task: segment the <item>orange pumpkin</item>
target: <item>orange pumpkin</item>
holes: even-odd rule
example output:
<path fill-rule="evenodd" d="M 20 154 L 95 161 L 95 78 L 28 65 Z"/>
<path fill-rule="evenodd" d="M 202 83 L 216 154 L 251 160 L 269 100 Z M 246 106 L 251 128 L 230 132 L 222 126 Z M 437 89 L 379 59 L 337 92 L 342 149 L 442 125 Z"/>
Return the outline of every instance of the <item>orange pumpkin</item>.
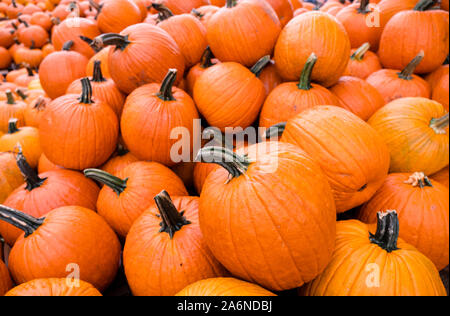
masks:
<path fill-rule="evenodd" d="M 386 25 L 393 16 L 402 11 L 411 10 L 415 7 L 419 0 L 383 0 L 378 3 L 378 7 L 380 14 L 380 20 L 381 34 Z"/>
<path fill-rule="evenodd" d="M 447 64 L 448 65 L 444 65 L 438 68 L 434 71 L 426 76 L 425 79 L 429 84 L 433 92 L 434 87 L 436 87 L 438 83 L 444 75 L 449 75 L 449 65 Z"/>
<path fill-rule="evenodd" d="M 206 28 L 212 16 L 220 10 L 220 7 L 213 5 L 206 5 L 192 10 L 191 13 L 193 15 L 197 18 L 198 18 L 205 28 Z"/>
<path fill-rule="evenodd" d="M 230 150 L 218 147 L 205 147 L 198 153 L 203 161 L 214 161 L 224 167 L 213 171 L 206 180 L 200 198 L 200 226 L 207 244 L 217 259 L 235 276 L 261 285 L 268 289 L 283 290 L 295 288 L 315 278 L 327 266 L 334 248 L 335 228 L 335 207 L 331 190 L 325 176 L 318 165 L 300 149 L 290 144 L 274 142 L 266 142 L 247 147 L 248 156 L 236 155 Z"/>
<path fill-rule="evenodd" d="M 449 188 L 449 166 L 447 166 L 440 171 L 430 176 L 432 179 L 444 185 L 448 188 Z"/>
<path fill-rule="evenodd" d="M 229 296 L 256 297 L 271 296 L 276 296 L 276 295 L 255 284 L 232 278 L 211 278 L 196 282 L 188 286 L 176 294 L 176 296 L 200 296 L 204 297 Z"/>
<path fill-rule="evenodd" d="M 346 69 L 351 48 L 350 41 L 344 27 L 334 17 L 322 12 L 315 11 L 302 14 L 296 17 L 284 28 L 279 37 L 275 49 L 274 60 L 280 75 L 286 80 L 294 81 L 299 78 L 308 58 L 313 52 L 317 55 L 318 59 L 317 63 L 311 76 L 312 80 L 326 87 L 328 87 L 336 83 Z"/>
<path fill-rule="evenodd" d="M 366 79 L 370 75 L 375 72 L 382 69 L 382 67 L 376 54 L 370 51 L 369 52 L 370 44 L 365 42 L 360 48 L 351 50 L 351 56 L 349 62 L 345 71 L 343 75 L 346 76 L 359 77 L 357 78 Z"/>
<path fill-rule="evenodd" d="M 24 118 L 26 126 L 34 127 L 39 128 L 39 125 L 44 111 L 46 107 L 51 101 L 51 99 L 46 97 L 40 96 L 28 104 L 24 112 Z"/>
<path fill-rule="evenodd" d="M 137 4 L 129 0 L 120 0 L 110 1 L 106 0 L 98 4 L 93 1 L 90 1 L 91 6 L 95 8 L 98 12 L 97 16 L 96 18 L 99 30 L 103 33 L 118 33 L 120 32 L 129 26 L 137 24 L 143 21 L 142 14 L 140 9 Z"/>
<path fill-rule="evenodd" d="M 23 44 L 27 47 L 31 47 L 40 48 L 47 44 L 49 40 L 49 36 L 46 30 L 42 27 L 38 25 L 29 25 L 25 20 L 21 22 L 26 26 L 20 29 L 17 33 L 18 41 Z"/>
<path fill-rule="evenodd" d="M 10 29 L 5 27 L 0 27 L 0 47 L 7 48 L 11 47 L 14 43 L 14 36 L 15 32 L 14 29 Z"/>
<path fill-rule="evenodd" d="M 431 100 L 423 98 L 402 98 L 394 101 L 386 105 L 374 114 L 368 122 L 371 126 L 377 130 L 389 148 L 391 155 L 391 164 L 390 171 L 393 173 L 411 173 L 420 170 L 427 175 L 430 175 L 441 170 L 449 164 L 449 134 L 448 130 L 449 120 L 449 116 L 441 104 Z"/>
<path fill-rule="evenodd" d="M 201 6 L 209 4 L 209 0 L 182 0 L 184 1 L 176 0 L 156 0 L 152 2 L 161 3 L 162 3 L 170 9 L 173 13 L 177 15 L 185 13 L 189 13 L 194 9 L 201 7 Z"/>
<path fill-rule="evenodd" d="M 25 124 L 24 119 L 24 112 L 26 107 L 26 103 L 22 101 L 16 101 L 11 91 L 7 89 L 5 93 L 6 97 L 6 101 L 0 101 L 0 133 L 4 133 L 8 132 L 9 122 L 10 118 L 15 118 L 19 121 L 17 122 L 18 126 L 22 126 Z"/>
<path fill-rule="evenodd" d="M 3 47 L 0 46 L 0 69 L 8 69 L 11 64 L 12 60 L 13 60 L 11 55 L 7 49 Z"/>
<path fill-rule="evenodd" d="M 67 278 L 52 278 L 48 279 L 37 279 L 22 284 L 12 289 L 5 294 L 5 296 L 14 296 L 19 297 L 23 296 L 28 297 L 32 296 L 34 297 L 38 296 L 53 297 L 64 296 L 62 297 L 91 296 L 102 296 L 101 293 L 90 284 L 86 282 L 79 280 L 73 286 L 69 286 L 70 282 Z"/>
<path fill-rule="evenodd" d="M 219 165 L 198 162 L 195 164 L 193 176 L 194 186 L 198 194 L 200 195 L 202 191 L 202 189 L 208 175 L 215 170 L 221 167 L 217 166 Z"/>
<path fill-rule="evenodd" d="M 279 74 L 277 69 L 273 60 L 271 60 L 261 72 L 258 78 L 262 81 L 266 91 L 266 97 L 278 86 L 283 82 L 283 80 Z"/>
<path fill-rule="evenodd" d="M 442 104 L 447 111 L 449 111 L 449 74 L 442 76 L 441 80 L 439 80 L 437 84 L 433 87 L 432 99 Z"/>
<path fill-rule="evenodd" d="M 110 72 L 109 69 L 109 63 L 108 59 L 110 50 L 114 47 L 110 46 L 109 46 L 102 49 L 92 57 L 91 58 L 88 63 L 86 71 L 86 75 L 90 77 L 92 77 L 94 73 L 94 69 L 95 61 L 100 61 L 101 63 L 101 69 L 103 76 L 107 78 L 111 78 Z"/>
<path fill-rule="evenodd" d="M 34 25 L 38 25 L 45 29 L 47 32 L 51 30 L 54 25 L 51 20 L 51 16 L 47 13 L 41 12 L 37 11 L 39 12 L 36 12 L 31 15 L 30 24 Z"/>
<path fill-rule="evenodd" d="M 186 92 L 190 93 L 189 94 L 189 95 L 193 96 L 193 92 L 195 84 L 197 80 L 204 72 L 204 71 L 209 68 L 220 62 L 216 59 L 213 59 L 213 55 L 209 47 L 209 45 L 204 52 L 199 63 L 191 68 L 188 73 L 186 77 L 186 81 L 187 87 Z"/>
<path fill-rule="evenodd" d="M 339 107 L 329 106 L 318 106 L 301 113 L 288 122 L 282 137 L 281 141 L 296 145 L 301 148 L 319 163 L 328 178 L 333 191 L 338 213 L 342 213 L 358 206 L 369 200 L 380 187 L 388 174 L 389 166 L 389 152 L 380 135 L 364 121 L 350 112 Z"/>
<path fill-rule="evenodd" d="M 38 167 L 38 174 L 39 174 L 50 171 L 54 171 L 62 169 L 64 169 L 65 168 L 56 165 L 50 161 L 48 159 L 45 155 L 46 154 L 42 154 L 39 160 Z"/>
<path fill-rule="evenodd" d="M 43 53 L 41 49 L 36 48 L 32 45 L 30 48 L 23 46 L 18 47 L 15 51 L 13 55 L 14 61 L 17 64 L 27 64 L 31 67 L 35 68 L 39 67 L 39 66 L 43 59 Z"/>
<path fill-rule="evenodd" d="M 117 176 L 119 171 L 124 168 L 133 163 L 139 161 L 135 156 L 119 146 L 119 148 L 117 151 L 116 155 L 108 160 L 100 169 L 112 175 Z"/>
<path fill-rule="evenodd" d="M 283 0 L 266 0 L 267 3 L 269 3 L 276 13 L 279 19 L 282 29 L 293 17 L 293 9 L 292 5 L 289 1 Z"/>
<path fill-rule="evenodd" d="M 11 279 L 9 273 L 8 269 L 1 259 L 0 260 L 0 295 L 2 296 L 9 290 L 13 287 L 13 284 Z"/>
<path fill-rule="evenodd" d="M 19 168 L 18 167 L 13 153 L 1 152 L 0 155 L 0 203 L 3 203 L 10 194 L 18 187 L 23 184 L 24 180 Z"/>

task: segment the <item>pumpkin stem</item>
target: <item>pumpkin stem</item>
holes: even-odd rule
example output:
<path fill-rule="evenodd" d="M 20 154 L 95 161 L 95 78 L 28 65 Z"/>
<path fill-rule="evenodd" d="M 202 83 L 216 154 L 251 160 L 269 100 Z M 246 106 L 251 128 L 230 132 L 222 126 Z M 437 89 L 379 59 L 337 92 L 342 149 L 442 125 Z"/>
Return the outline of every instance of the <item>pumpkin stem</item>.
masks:
<path fill-rule="evenodd" d="M 209 46 L 208 46 L 204 52 L 201 58 L 200 67 L 205 69 L 210 67 L 214 65 L 212 62 L 212 59 L 214 56 Z"/>
<path fill-rule="evenodd" d="M 15 91 L 17 95 L 19 95 L 20 98 L 25 101 L 28 97 L 24 92 L 22 89 L 18 88 L 17 87 Z"/>
<path fill-rule="evenodd" d="M 99 49 L 98 47 L 94 47 L 90 44 L 93 44 L 93 40 L 85 36 L 81 35 L 80 34 L 79 38 L 88 44 L 93 49 L 95 53 L 98 53 L 101 49 L 101 48 Z"/>
<path fill-rule="evenodd" d="M 432 119 L 430 125 L 431 128 L 438 134 L 446 134 L 446 129 L 449 125 L 449 113 L 448 113 L 443 116 L 443 117 L 435 119 L 435 118 Z"/>
<path fill-rule="evenodd" d="M 287 123 L 288 122 L 283 122 L 272 126 L 267 129 L 263 137 L 266 139 L 271 139 L 274 137 L 281 137 L 285 130 Z"/>
<path fill-rule="evenodd" d="M 263 57 L 250 69 L 251 72 L 255 74 L 256 77 L 259 77 L 263 69 L 269 64 L 271 60 L 270 55 L 267 55 Z"/>
<path fill-rule="evenodd" d="M 116 49 L 120 49 L 123 50 L 131 43 L 128 39 L 128 35 L 124 36 L 119 34 L 111 33 L 106 33 L 108 34 L 103 34 L 99 36 L 92 40 L 92 43 L 89 45 L 95 50 L 100 50 L 106 46 L 111 45 L 117 46 L 116 47 Z"/>
<path fill-rule="evenodd" d="M 203 148 L 199 151 L 197 156 L 196 161 L 200 162 L 209 163 L 213 163 L 217 164 L 226 169 L 229 173 L 229 178 L 227 183 L 231 181 L 234 178 L 238 177 L 243 174 L 247 171 L 250 164 L 250 162 L 246 156 L 241 156 L 229 149 L 224 147 L 219 147 L 212 146 Z"/>
<path fill-rule="evenodd" d="M 15 156 L 17 165 L 21 173 L 25 180 L 26 184 L 26 190 L 31 192 L 33 190 L 43 185 L 47 179 L 48 178 L 40 178 L 37 173 L 28 163 L 24 155 L 23 155 L 21 146 L 19 144 L 18 148 L 18 152 Z"/>
<path fill-rule="evenodd" d="M 44 107 L 45 109 L 46 103 L 45 99 L 41 96 L 39 96 L 36 101 L 36 103 L 35 103 L 33 108 L 39 111 L 41 111 Z"/>
<path fill-rule="evenodd" d="M 416 172 L 411 175 L 408 180 L 403 183 L 407 184 L 411 184 L 414 187 L 419 187 L 422 189 L 426 186 L 430 187 L 434 187 L 433 186 L 429 178 L 422 172 Z"/>
<path fill-rule="evenodd" d="M 59 17 L 53 17 L 51 20 L 51 21 L 54 25 L 58 25 L 62 22 L 61 21 Z"/>
<path fill-rule="evenodd" d="M 413 10 L 416 11 L 425 11 L 430 9 L 433 7 L 434 7 L 436 0 L 420 0 L 416 5 Z"/>
<path fill-rule="evenodd" d="M 236 6 L 237 4 L 237 0 L 226 0 L 226 8 L 232 8 Z"/>
<path fill-rule="evenodd" d="M 370 44 L 367 42 L 361 46 L 352 54 L 351 59 L 353 60 L 362 61 L 362 60 L 367 52 L 370 48 Z"/>
<path fill-rule="evenodd" d="M 318 59 L 314 52 L 312 53 L 307 60 L 301 74 L 300 80 L 298 86 L 299 89 L 304 90 L 309 90 L 312 88 L 311 81 L 311 77 L 313 69 Z"/>
<path fill-rule="evenodd" d="M 200 12 L 196 9 L 194 9 L 196 8 L 192 9 L 191 14 L 198 18 L 198 19 L 202 19 L 204 16 L 204 14 Z"/>
<path fill-rule="evenodd" d="M 89 2 L 90 6 L 97 10 L 98 12 L 101 11 L 102 6 L 94 1 L 93 0 L 89 0 Z"/>
<path fill-rule="evenodd" d="M 25 232 L 25 237 L 27 237 L 34 233 L 44 222 L 45 218 L 36 218 L 32 216 L 0 204 L 0 220 L 8 223 L 20 229 Z"/>
<path fill-rule="evenodd" d="M 390 253 L 396 250 L 398 250 L 397 245 L 399 234 L 399 224 L 398 215 L 396 211 L 387 211 L 386 213 L 380 212 L 377 215 L 377 229 L 375 234 L 370 233 L 370 241 Z"/>
<path fill-rule="evenodd" d="M 86 78 L 81 79 L 82 89 L 82 93 L 79 99 L 80 103 L 87 104 L 91 104 L 93 103 L 92 98 L 92 87 L 89 78 L 85 77 Z"/>
<path fill-rule="evenodd" d="M 162 83 L 161 86 L 159 93 L 157 95 L 161 100 L 166 101 L 176 101 L 172 93 L 173 85 L 176 79 L 177 75 L 177 69 L 169 69 L 169 71 Z"/>
<path fill-rule="evenodd" d="M 127 187 L 127 183 L 128 179 L 123 180 L 106 172 L 102 170 L 96 169 L 87 169 L 85 170 L 84 171 L 84 175 L 88 178 L 95 180 L 109 187 L 120 196 L 120 194 L 124 192 L 124 191 Z"/>
<path fill-rule="evenodd" d="M 422 49 L 417 56 L 399 73 L 398 74 L 399 79 L 410 80 L 412 79 L 412 75 L 417 67 L 423 59 L 424 57 L 424 52 Z"/>
<path fill-rule="evenodd" d="M 16 118 L 11 118 L 8 122 L 8 134 L 13 134 L 17 132 L 19 132 L 19 128 L 17 127 L 18 119 Z"/>
<path fill-rule="evenodd" d="M 23 24 L 24 24 L 24 25 L 27 29 L 29 26 L 29 24 L 25 21 L 20 18 L 18 18 L 18 21 Z"/>
<path fill-rule="evenodd" d="M 117 151 L 117 155 L 120 156 L 124 156 L 129 153 L 129 150 L 124 147 L 123 145 L 119 144 L 118 143 Z"/>
<path fill-rule="evenodd" d="M 170 9 L 163 4 L 161 3 L 153 3 L 151 4 L 152 8 L 153 8 L 158 11 L 158 21 L 160 22 L 170 18 L 170 17 L 174 16 L 174 15 Z"/>
<path fill-rule="evenodd" d="M 68 51 L 73 47 L 74 43 L 72 40 L 68 40 L 70 41 L 65 42 L 62 48 L 62 50 L 67 51 Z"/>
<path fill-rule="evenodd" d="M 95 82 L 103 82 L 107 81 L 103 76 L 101 68 L 101 61 L 99 60 L 95 60 L 94 63 L 93 76 L 92 81 Z"/>
<path fill-rule="evenodd" d="M 185 211 L 179 212 L 178 211 L 168 193 L 164 190 L 156 196 L 154 199 L 158 208 L 162 221 L 160 224 L 161 228 L 159 232 L 167 232 L 172 240 L 174 234 L 178 231 L 185 225 L 192 224 L 183 216 Z"/>
<path fill-rule="evenodd" d="M 15 104 L 14 96 L 13 95 L 11 91 L 10 90 L 6 90 L 5 92 L 7 99 L 7 104 L 11 105 Z"/>
<path fill-rule="evenodd" d="M 360 5 L 357 11 L 358 13 L 365 14 L 370 13 L 370 9 L 368 8 L 369 4 L 369 0 L 361 0 L 360 3 Z"/>

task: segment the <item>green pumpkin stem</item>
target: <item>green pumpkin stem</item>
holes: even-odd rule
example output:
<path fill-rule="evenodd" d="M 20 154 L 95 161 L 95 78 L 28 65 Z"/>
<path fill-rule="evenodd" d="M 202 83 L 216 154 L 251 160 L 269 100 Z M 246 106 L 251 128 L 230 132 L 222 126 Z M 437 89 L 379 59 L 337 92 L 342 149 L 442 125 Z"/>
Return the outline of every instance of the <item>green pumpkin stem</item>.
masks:
<path fill-rule="evenodd" d="M 399 78 L 406 80 L 411 80 L 414 72 L 418 65 L 420 64 L 424 57 L 424 51 L 422 50 L 398 75 Z"/>
<path fill-rule="evenodd" d="M 250 69 L 251 72 L 255 74 L 256 77 L 259 77 L 262 71 L 271 61 L 270 55 L 267 55 L 263 57 Z"/>
<path fill-rule="evenodd" d="M 81 95 L 79 99 L 80 103 L 85 104 L 91 104 L 93 103 L 92 98 L 92 86 L 88 77 L 86 77 L 81 79 L 82 91 Z"/>
<path fill-rule="evenodd" d="M 93 49 L 95 53 L 97 53 L 103 48 L 100 48 L 92 46 L 93 42 L 93 40 L 85 36 L 81 35 L 78 37 L 85 42 Z"/>
<path fill-rule="evenodd" d="M 202 148 L 199 152 L 197 156 L 196 161 L 207 163 L 213 163 L 217 164 L 226 169 L 229 173 L 229 177 L 228 182 L 235 178 L 236 178 L 245 173 L 248 169 L 250 162 L 245 156 L 241 156 L 237 154 L 228 148 L 212 146 L 208 147 Z"/>
<path fill-rule="evenodd" d="M 208 46 L 204 52 L 201 58 L 200 67 L 205 69 L 210 67 L 214 65 L 212 62 L 212 59 L 214 56 L 209 46 Z"/>
<path fill-rule="evenodd" d="M 283 122 L 272 126 L 267 129 L 265 134 L 264 137 L 266 139 L 271 139 L 277 137 L 281 137 L 285 130 L 287 123 L 288 122 Z"/>
<path fill-rule="evenodd" d="M 313 69 L 318 59 L 314 52 L 312 53 L 307 60 L 302 71 L 298 86 L 299 89 L 304 90 L 310 90 L 312 88 L 311 81 L 311 77 Z"/>
<path fill-rule="evenodd" d="M 101 62 L 100 60 L 96 60 L 94 61 L 93 76 L 92 81 L 95 82 L 100 83 L 98 82 L 103 82 L 107 81 L 103 76 L 101 66 Z"/>
<path fill-rule="evenodd" d="M 438 134 L 442 134 L 443 135 L 447 133 L 446 130 L 446 129 L 449 125 L 449 112 L 442 117 L 440 118 L 435 119 L 437 118 L 432 119 L 430 123 L 430 127 Z"/>
<path fill-rule="evenodd" d="M 30 192 L 35 189 L 38 188 L 44 184 L 47 179 L 48 178 L 40 178 L 37 173 L 28 163 L 25 157 L 22 152 L 22 148 L 18 145 L 18 152 L 15 157 L 16 158 L 16 162 L 19 169 L 25 180 L 26 185 L 25 189 Z"/>
<path fill-rule="evenodd" d="M 168 73 L 162 82 L 160 90 L 157 95 L 161 100 L 166 101 L 177 101 L 174 97 L 172 92 L 173 86 L 177 76 L 177 69 L 169 69 Z"/>
<path fill-rule="evenodd" d="M 226 8 L 232 8 L 236 6 L 237 4 L 237 0 L 226 0 Z"/>
<path fill-rule="evenodd" d="M 183 226 L 191 224 L 184 216 L 184 212 L 178 212 L 172 200 L 169 195 L 165 190 L 160 193 L 154 199 L 158 208 L 160 215 L 162 219 L 160 232 L 164 232 L 168 233 L 171 239 L 173 238 L 175 233 L 180 230 Z"/>
<path fill-rule="evenodd" d="M 5 92 L 7 99 L 7 104 L 12 105 L 14 105 L 16 103 L 13 95 L 11 91 L 12 90 L 6 90 Z"/>
<path fill-rule="evenodd" d="M 436 3 L 436 0 L 420 0 L 416 5 L 413 10 L 416 11 L 426 11 L 434 7 Z"/>
<path fill-rule="evenodd" d="M 10 224 L 25 232 L 25 238 L 29 236 L 35 232 L 44 222 L 45 218 L 39 218 L 39 219 L 24 213 L 0 204 L 0 220 Z"/>
<path fill-rule="evenodd" d="M 375 234 L 370 233 L 370 237 L 369 238 L 372 243 L 378 245 L 383 249 L 390 253 L 398 249 L 397 245 L 399 234 L 399 223 L 398 216 L 396 211 L 387 211 L 386 213 L 380 212 L 377 215 L 377 229 Z"/>
<path fill-rule="evenodd" d="M 170 18 L 171 17 L 175 16 L 174 15 L 170 9 L 163 4 L 161 3 L 153 3 L 152 2 L 151 7 L 158 11 L 158 22 L 160 22 Z"/>
<path fill-rule="evenodd" d="M 103 184 L 108 186 L 110 188 L 120 196 L 120 194 L 124 192 L 124 191 L 127 187 L 127 183 L 128 179 L 123 180 L 102 170 L 96 169 L 88 169 L 84 170 L 84 175 L 88 178 L 95 180 Z"/>
<path fill-rule="evenodd" d="M 117 47 L 115 48 L 117 49 L 125 50 L 125 48 L 131 43 L 128 39 L 128 35 L 124 36 L 119 34 L 111 33 L 106 33 L 108 34 L 103 34 L 99 36 L 92 40 L 92 43 L 89 45 L 95 50 L 100 50 L 106 46 L 112 45 Z"/>
<path fill-rule="evenodd" d="M 362 61 L 365 55 L 370 48 L 370 44 L 367 42 L 362 45 L 352 54 L 351 59 L 353 60 Z"/>

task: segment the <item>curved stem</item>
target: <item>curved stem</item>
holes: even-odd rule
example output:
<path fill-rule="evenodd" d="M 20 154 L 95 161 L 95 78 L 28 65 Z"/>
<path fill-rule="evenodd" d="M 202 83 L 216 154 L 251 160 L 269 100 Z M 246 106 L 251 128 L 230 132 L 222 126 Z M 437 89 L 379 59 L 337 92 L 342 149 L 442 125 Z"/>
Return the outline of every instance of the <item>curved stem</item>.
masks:
<path fill-rule="evenodd" d="M 16 227 L 25 232 L 25 237 L 27 237 L 34 233 L 44 222 L 45 218 L 39 218 L 39 219 L 24 213 L 0 204 L 0 220 L 8 223 Z"/>
<path fill-rule="evenodd" d="M 212 62 L 212 59 L 214 56 L 209 46 L 208 46 L 203 54 L 201 58 L 200 67 L 205 69 L 210 67 L 214 65 Z"/>
<path fill-rule="evenodd" d="M 407 80 L 411 80 L 412 79 L 412 75 L 417 67 L 423 59 L 424 57 L 424 51 L 422 50 L 398 75 L 399 78 Z"/>
<path fill-rule="evenodd" d="M 95 60 L 94 63 L 93 76 L 92 81 L 95 82 L 103 82 L 107 81 L 103 76 L 101 68 L 101 61 L 99 60 Z"/>
<path fill-rule="evenodd" d="M 89 178 L 97 181 L 103 184 L 108 186 L 110 188 L 120 196 L 120 194 L 124 192 L 124 191 L 127 187 L 127 183 L 128 179 L 123 180 L 106 172 L 102 170 L 96 169 L 87 169 L 85 170 L 84 171 L 84 175 Z"/>
<path fill-rule="evenodd" d="M 191 14 L 198 18 L 198 19 L 202 19 L 204 16 L 204 14 L 199 11 L 198 10 L 194 8 L 193 10 L 192 8 Z"/>
<path fill-rule="evenodd" d="M 73 47 L 74 43 L 72 40 L 70 40 L 66 42 L 63 45 L 62 50 L 67 51 L 68 51 Z"/>
<path fill-rule="evenodd" d="M 449 125 L 449 112 L 442 117 L 440 118 L 433 118 L 430 123 L 430 127 L 438 134 L 446 134 L 446 130 Z"/>
<path fill-rule="evenodd" d="M 255 74 L 256 77 L 259 77 L 263 69 L 269 64 L 271 60 L 270 55 L 267 55 L 263 57 L 250 69 L 251 72 Z"/>
<path fill-rule="evenodd" d="M 25 157 L 22 152 L 22 148 L 18 145 L 18 152 L 15 156 L 17 165 L 19 168 L 25 180 L 26 184 L 26 190 L 31 192 L 33 190 L 43 185 L 47 179 L 48 178 L 40 178 L 37 173 L 28 163 Z"/>
<path fill-rule="evenodd" d="M 367 42 L 361 46 L 352 54 L 351 59 L 353 60 L 362 61 L 362 60 L 367 52 L 370 48 L 370 44 Z"/>
<path fill-rule="evenodd" d="M 158 19 L 159 21 L 163 21 L 170 18 L 170 17 L 174 16 L 174 15 L 170 9 L 163 4 L 161 3 L 152 3 L 151 7 L 158 11 Z"/>
<path fill-rule="evenodd" d="M 162 219 L 160 232 L 164 232 L 168 233 L 171 239 L 173 238 L 175 233 L 180 230 L 184 226 L 192 223 L 183 216 L 185 212 L 178 212 L 169 195 L 166 191 L 161 191 L 154 199 L 158 208 L 160 215 Z"/>
<path fill-rule="evenodd" d="M 7 99 L 7 104 L 11 105 L 15 104 L 14 96 L 13 95 L 11 91 L 10 90 L 6 90 L 5 92 Z"/>
<path fill-rule="evenodd" d="M 358 13 L 365 14 L 370 13 L 370 11 L 368 7 L 369 5 L 369 0 L 360 0 L 360 6 L 357 11 Z"/>
<path fill-rule="evenodd" d="M 287 122 L 281 122 L 283 123 L 279 123 L 268 128 L 265 133 L 264 136 L 265 139 L 270 139 L 278 137 L 281 137 L 284 132 L 285 128 L 286 128 Z"/>
<path fill-rule="evenodd" d="M 436 4 L 436 0 L 420 0 L 416 5 L 413 10 L 416 11 L 425 11 L 431 9 Z"/>
<path fill-rule="evenodd" d="M 159 93 L 157 95 L 161 100 L 166 101 L 176 101 L 172 93 L 173 85 L 176 79 L 177 75 L 177 69 L 169 69 L 169 71 L 162 83 L 161 86 Z"/>
<path fill-rule="evenodd" d="M 28 97 L 22 89 L 18 88 L 17 87 L 15 91 L 17 95 L 19 95 L 20 98 L 25 101 Z"/>
<path fill-rule="evenodd" d="M 407 181 L 403 182 L 406 184 L 410 184 L 414 187 L 419 187 L 422 189 L 426 187 L 426 186 L 430 187 L 434 187 L 433 186 L 429 178 L 422 172 L 417 172 L 413 174 L 412 174 Z"/>
<path fill-rule="evenodd" d="M 93 49 L 98 50 L 96 49 L 100 50 L 106 46 L 112 45 L 116 46 L 116 48 L 123 50 L 131 43 L 128 39 L 128 35 L 124 36 L 119 34 L 111 33 L 106 33 L 108 34 L 103 34 L 95 38 L 90 45 Z"/>
<path fill-rule="evenodd" d="M 304 90 L 309 90 L 312 88 L 311 81 L 311 77 L 313 69 L 317 61 L 317 56 L 313 53 L 312 53 L 307 60 L 301 74 L 300 80 L 298 86 L 299 89 Z"/>
<path fill-rule="evenodd" d="M 226 8 L 232 8 L 236 6 L 237 4 L 237 0 L 226 0 Z"/>
<path fill-rule="evenodd" d="M 18 119 L 16 118 L 11 118 L 8 122 L 8 129 L 7 133 L 9 134 L 13 134 L 18 132 L 20 131 L 18 127 L 17 128 Z"/>
<path fill-rule="evenodd" d="M 92 87 L 89 78 L 85 77 L 86 78 L 81 79 L 82 89 L 82 93 L 79 99 L 80 103 L 87 104 L 92 104 Z"/>
<path fill-rule="evenodd" d="M 399 223 L 398 216 L 396 211 L 387 211 L 386 213 L 380 212 L 377 215 L 377 230 L 375 234 L 370 233 L 370 237 L 369 238 L 372 243 L 378 245 L 383 249 L 390 253 L 398 249 L 397 244 L 399 233 Z"/>

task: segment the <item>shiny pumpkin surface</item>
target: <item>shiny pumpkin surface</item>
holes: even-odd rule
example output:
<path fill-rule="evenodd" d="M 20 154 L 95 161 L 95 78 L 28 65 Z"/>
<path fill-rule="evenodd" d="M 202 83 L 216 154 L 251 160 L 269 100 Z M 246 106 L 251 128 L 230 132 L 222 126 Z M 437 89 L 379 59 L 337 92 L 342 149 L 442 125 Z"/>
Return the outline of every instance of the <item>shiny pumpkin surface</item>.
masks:
<path fill-rule="evenodd" d="M 54 278 L 49 279 L 39 279 L 24 283 L 12 289 L 5 294 L 5 296 L 25 296 L 23 297 L 40 296 L 50 297 L 55 296 L 66 296 L 70 297 L 83 296 L 102 296 L 101 293 L 90 284 L 86 282 L 79 280 L 79 286 L 74 285 L 69 287 L 69 279 L 63 278 L 60 279 Z"/>
<path fill-rule="evenodd" d="M 258 296 L 274 296 L 276 295 L 254 284 L 232 278 L 213 278 L 209 279 L 203 280 L 194 283 L 188 286 L 175 295 L 178 296 L 241 296 L 245 297 Z"/>

